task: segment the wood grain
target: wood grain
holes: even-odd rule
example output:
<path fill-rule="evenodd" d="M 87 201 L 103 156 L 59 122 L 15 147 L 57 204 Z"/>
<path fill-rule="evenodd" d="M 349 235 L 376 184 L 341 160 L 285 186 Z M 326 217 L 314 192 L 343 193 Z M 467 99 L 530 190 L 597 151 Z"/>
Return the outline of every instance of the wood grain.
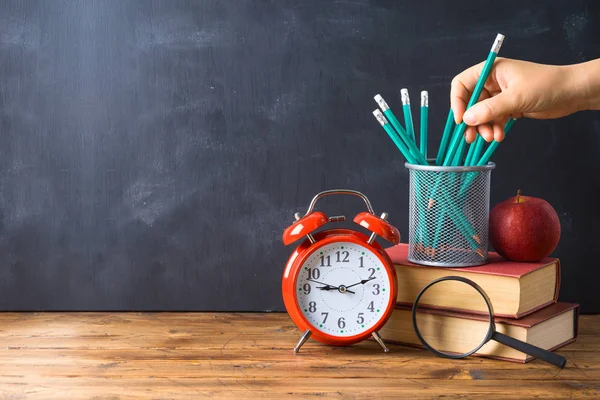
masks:
<path fill-rule="evenodd" d="M 297 355 L 291 352 L 300 334 L 286 314 L 276 313 L 4 313 L 0 315 L 0 336 L 2 345 L 0 353 L 0 398 L 122 399 L 229 398 L 283 398 L 299 396 L 306 398 L 326 397 L 347 398 L 429 398 L 442 396 L 489 399 L 518 399 L 537 396 L 544 398 L 598 398 L 600 394 L 600 316 L 580 316 L 580 336 L 576 342 L 559 351 L 568 358 L 566 369 L 561 370 L 536 360 L 527 364 L 522 364 L 474 358 L 456 361 L 437 358 L 424 350 L 392 345 L 390 353 L 384 354 L 376 343 L 370 341 L 345 348 L 332 348 L 309 340 Z"/>

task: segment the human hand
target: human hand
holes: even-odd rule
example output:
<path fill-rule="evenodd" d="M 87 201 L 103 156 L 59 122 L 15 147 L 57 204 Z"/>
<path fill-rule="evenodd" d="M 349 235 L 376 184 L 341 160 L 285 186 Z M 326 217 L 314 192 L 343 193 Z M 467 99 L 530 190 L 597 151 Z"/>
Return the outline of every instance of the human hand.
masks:
<path fill-rule="evenodd" d="M 508 119 L 525 117 L 539 119 L 558 118 L 585 109 L 585 90 L 580 83 L 581 79 L 575 66 L 557 66 L 540 64 L 498 57 L 485 84 L 479 100 L 469 110 L 465 110 L 483 67 L 483 62 L 467 69 L 454 78 L 451 85 L 451 107 L 457 124 L 464 120 L 467 125 L 465 133 L 466 140 L 469 144 L 475 140 L 477 132 L 488 142 L 493 140 L 501 142 L 504 138 L 504 126 Z"/>

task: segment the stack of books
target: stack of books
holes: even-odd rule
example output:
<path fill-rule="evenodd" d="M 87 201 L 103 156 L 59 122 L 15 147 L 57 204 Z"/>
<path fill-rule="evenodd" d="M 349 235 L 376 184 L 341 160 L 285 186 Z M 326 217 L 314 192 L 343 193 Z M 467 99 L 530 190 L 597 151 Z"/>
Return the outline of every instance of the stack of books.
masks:
<path fill-rule="evenodd" d="M 476 267 L 450 268 L 423 266 L 407 261 L 408 245 L 403 243 L 386 250 L 395 266 L 398 280 L 398 294 L 396 308 L 387 322 L 379 332 L 385 342 L 422 347 L 421 343 L 414 332 L 411 316 L 412 305 L 420 290 L 429 283 L 438 278 L 451 275 L 465 277 L 475 282 L 488 294 L 494 310 L 496 327 L 498 331 L 544 349 L 555 350 L 574 341 L 578 333 L 579 304 L 558 302 L 561 264 L 557 258 L 547 258 L 536 263 L 523 263 L 507 261 L 496 253 L 490 251 L 488 264 Z M 432 303 L 424 305 L 441 318 L 453 319 L 454 325 L 459 324 L 465 332 L 475 329 L 481 324 L 488 325 L 486 309 L 474 309 L 473 304 L 482 305 L 480 299 L 451 293 L 446 293 L 459 299 L 456 309 L 443 308 L 432 299 Z M 484 346 L 475 355 L 524 363 L 534 359 L 526 354 L 500 344 L 496 346 Z M 422 333 L 426 335 L 444 335 L 444 330 L 431 331 Z M 439 337 L 447 342 L 449 337 Z M 474 290 L 473 296 L 478 296 Z M 479 343 L 472 343 L 474 347 Z"/>

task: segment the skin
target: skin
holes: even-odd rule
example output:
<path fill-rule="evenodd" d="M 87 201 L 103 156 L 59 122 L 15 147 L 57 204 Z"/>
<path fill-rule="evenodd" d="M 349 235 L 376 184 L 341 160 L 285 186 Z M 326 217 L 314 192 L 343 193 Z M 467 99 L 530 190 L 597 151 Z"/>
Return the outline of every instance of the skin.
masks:
<path fill-rule="evenodd" d="M 457 124 L 464 120 L 468 126 L 465 132 L 466 142 L 473 143 L 478 132 L 486 141 L 502 141 L 504 137 L 503 127 L 509 118 L 517 118 L 550 119 L 563 117 L 583 110 L 600 110 L 600 59 L 572 65 L 548 65 L 497 57 L 477 104 L 466 110 L 470 97 L 482 70 L 484 62 L 468 68 L 453 79 L 451 86 L 451 106 Z"/>

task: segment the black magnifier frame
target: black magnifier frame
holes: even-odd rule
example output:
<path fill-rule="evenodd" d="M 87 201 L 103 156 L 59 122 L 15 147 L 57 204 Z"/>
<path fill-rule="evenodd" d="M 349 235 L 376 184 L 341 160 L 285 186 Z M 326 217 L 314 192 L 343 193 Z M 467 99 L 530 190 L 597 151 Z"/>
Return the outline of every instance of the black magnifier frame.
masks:
<path fill-rule="evenodd" d="M 444 358 L 455 359 L 461 359 L 473 354 L 491 340 L 493 340 L 529 355 L 543 360 L 562 369 L 566 363 L 566 358 L 550 351 L 540 348 L 503 334 L 496 331 L 495 326 L 493 308 L 490 299 L 480 286 L 474 282 L 466 278 L 458 276 L 446 276 L 435 280 L 426 285 L 418 294 L 413 304 L 412 315 L 412 324 L 417 337 L 426 348 L 436 355 Z M 484 299 L 488 309 L 489 321 L 489 325 L 488 330 L 482 342 L 473 349 L 468 352 L 460 354 L 450 354 L 439 351 L 431 346 L 427 342 L 420 333 L 417 322 L 417 308 L 421 297 L 430 287 L 443 281 L 458 281 L 467 284 L 476 290 Z"/>

